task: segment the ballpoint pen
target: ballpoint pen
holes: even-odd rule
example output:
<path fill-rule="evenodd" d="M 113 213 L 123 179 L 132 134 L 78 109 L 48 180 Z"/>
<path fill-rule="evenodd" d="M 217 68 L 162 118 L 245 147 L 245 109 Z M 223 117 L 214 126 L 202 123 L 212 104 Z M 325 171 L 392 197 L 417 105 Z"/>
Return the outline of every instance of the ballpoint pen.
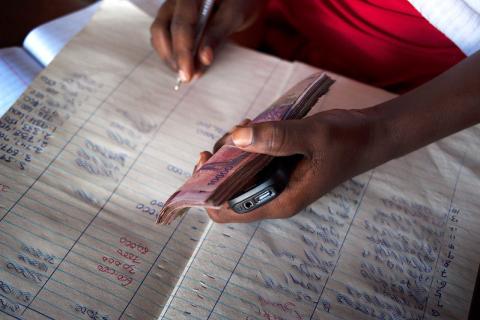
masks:
<path fill-rule="evenodd" d="M 213 7 L 214 0 L 204 0 L 201 8 L 196 27 L 196 34 L 194 42 L 194 47 L 192 51 L 192 55 L 195 59 L 196 54 L 197 55 L 201 40 L 210 15 Z M 174 89 L 176 91 L 178 91 L 183 80 L 178 75 Z"/>

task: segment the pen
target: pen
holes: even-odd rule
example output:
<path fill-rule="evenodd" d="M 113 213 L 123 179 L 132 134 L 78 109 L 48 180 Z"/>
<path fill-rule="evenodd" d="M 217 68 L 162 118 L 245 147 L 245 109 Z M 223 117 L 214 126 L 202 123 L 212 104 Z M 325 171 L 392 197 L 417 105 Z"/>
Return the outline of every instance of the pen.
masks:
<path fill-rule="evenodd" d="M 194 47 L 192 51 L 192 56 L 194 57 L 197 55 L 201 40 L 210 15 L 214 4 L 214 0 L 204 0 L 201 7 L 196 28 L 196 34 L 194 42 Z M 178 91 L 182 82 L 181 78 L 178 75 L 174 89 L 176 91 Z"/>

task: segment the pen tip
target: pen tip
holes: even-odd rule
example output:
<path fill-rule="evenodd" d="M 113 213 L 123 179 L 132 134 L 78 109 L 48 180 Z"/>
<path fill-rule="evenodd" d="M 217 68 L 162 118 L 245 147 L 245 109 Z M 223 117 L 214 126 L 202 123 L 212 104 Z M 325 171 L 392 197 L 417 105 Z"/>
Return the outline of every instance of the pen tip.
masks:
<path fill-rule="evenodd" d="M 177 91 L 180 89 L 180 84 L 181 86 L 182 80 L 179 78 L 181 77 L 177 78 L 176 83 L 174 87 L 174 90 Z"/>

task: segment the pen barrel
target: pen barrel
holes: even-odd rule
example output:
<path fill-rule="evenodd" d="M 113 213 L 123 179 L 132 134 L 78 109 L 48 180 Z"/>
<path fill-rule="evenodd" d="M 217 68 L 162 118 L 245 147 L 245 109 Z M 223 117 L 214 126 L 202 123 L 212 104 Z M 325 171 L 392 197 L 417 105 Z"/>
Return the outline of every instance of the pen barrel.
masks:
<path fill-rule="evenodd" d="M 207 24 L 214 5 L 215 0 L 205 0 L 202 5 L 197 23 L 195 40 L 194 43 L 194 48 L 192 53 L 194 57 L 196 55 L 199 49 L 200 43 L 204 33 Z"/>

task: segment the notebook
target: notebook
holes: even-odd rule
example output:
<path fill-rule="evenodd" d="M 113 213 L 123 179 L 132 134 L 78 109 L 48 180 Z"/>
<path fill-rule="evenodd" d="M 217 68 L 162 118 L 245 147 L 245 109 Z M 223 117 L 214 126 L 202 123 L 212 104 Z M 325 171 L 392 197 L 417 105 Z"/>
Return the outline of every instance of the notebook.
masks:
<path fill-rule="evenodd" d="M 189 177 L 200 150 L 210 149 L 216 139 L 242 118 L 255 116 L 290 86 L 317 70 L 300 63 L 291 63 L 229 44 L 222 48 L 213 67 L 199 80 L 174 92 L 175 76 L 158 58 L 150 45 L 150 18 L 126 0 L 106 0 L 87 27 L 76 36 L 40 74 L 0 120 L 0 318 L 27 319 L 452 319 L 467 319 L 479 262 L 479 160 L 478 155 L 479 127 L 473 127 L 343 183 L 291 219 L 262 221 L 250 224 L 213 224 L 202 209 L 194 209 L 167 227 L 155 225 L 155 218 L 167 197 Z M 316 104 L 312 113 L 334 108 L 362 108 L 393 98 L 393 94 L 329 73 L 336 81 L 329 93 Z"/>

